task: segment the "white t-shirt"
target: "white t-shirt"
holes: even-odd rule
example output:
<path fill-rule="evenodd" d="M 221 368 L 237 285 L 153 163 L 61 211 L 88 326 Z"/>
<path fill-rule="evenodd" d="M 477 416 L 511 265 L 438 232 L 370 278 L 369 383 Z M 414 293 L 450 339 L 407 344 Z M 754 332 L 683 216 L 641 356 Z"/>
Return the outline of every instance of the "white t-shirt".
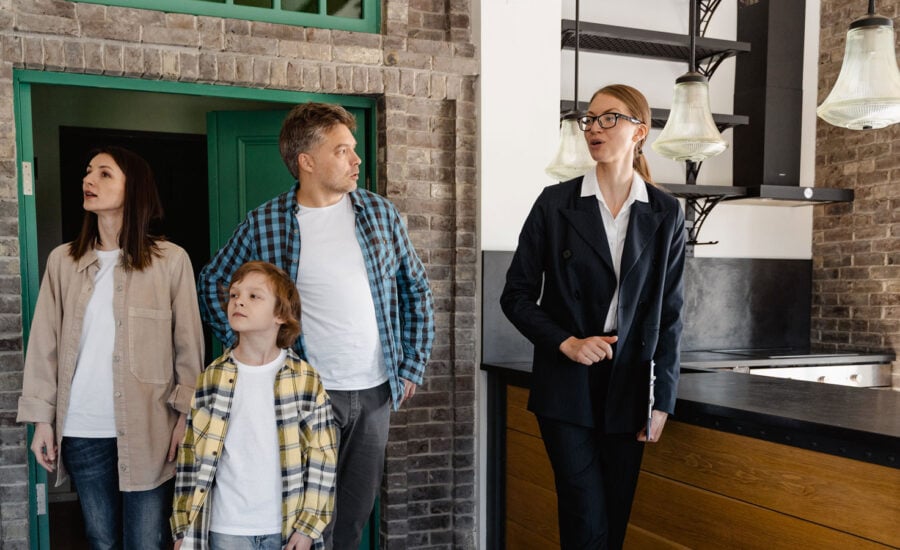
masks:
<path fill-rule="evenodd" d="M 309 363 L 318 371 L 325 390 L 361 390 L 376 387 L 388 379 L 380 342 L 374 304 L 362 250 L 356 236 L 355 217 L 349 197 L 345 195 L 342 200 L 331 206 L 320 208 L 309 208 L 301 205 L 297 214 L 301 238 L 299 268 L 297 285 L 302 303 L 302 325 Z"/>
<path fill-rule="evenodd" d="M 617 315 L 619 296 L 619 289 L 618 282 L 621 276 L 621 261 L 629 223 L 631 207 L 635 201 L 649 203 L 649 197 L 644 180 L 635 172 L 633 177 L 629 195 L 626 199 L 616 217 L 612 215 L 599 188 L 596 171 L 592 169 L 583 177 L 581 196 L 584 197 L 593 195 L 597 198 L 617 281 L 617 287 L 614 293 L 607 315 L 604 326 L 604 332 L 610 332 L 617 329 Z"/>
<path fill-rule="evenodd" d="M 116 437 L 113 389 L 113 369 L 112 358 L 114 350 L 116 330 L 113 304 L 115 267 L 119 260 L 120 249 L 108 251 L 95 250 L 100 267 L 94 277 L 94 288 L 85 311 L 75 373 L 71 388 L 70 401 L 63 426 L 63 437 L 101 438 Z"/>
<path fill-rule="evenodd" d="M 282 486 L 280 452 L 275 410 L 274 384 L 277 372 L 285 363 L 286 351 L 282 350 L 276 360 L 261 366 L 248 366 L 234 359 L 238 372 L 223 450 L 216 471 L 216 487 L 212 494 L 210 530 L 222 534 L 243 536 L 282 533 Z"/>

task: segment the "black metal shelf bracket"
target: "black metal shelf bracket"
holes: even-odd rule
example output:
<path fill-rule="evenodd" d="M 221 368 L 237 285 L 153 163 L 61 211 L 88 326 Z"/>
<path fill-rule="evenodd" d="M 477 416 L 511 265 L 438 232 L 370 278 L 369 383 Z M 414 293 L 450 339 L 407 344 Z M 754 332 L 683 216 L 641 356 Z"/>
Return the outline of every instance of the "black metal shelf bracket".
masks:
<path fill-rule="evenodd" d="M 687 229 L 688 233 L 688 238 L 687 245 L 707 245 L 718 244 L 719 241 L 698 242 L 699 233 L 708 216 L 718 203 L 722 200 L 723 196 L 706 196 L 701 198 L 697 197 L 685 197 L 686 205 L 690 209 L 686 214 L 687 218 L 693 221 L 692 226 Z M 685 162 L 685 175 L 686 185 L 696 185 L 698 174 L 703 162 L 694 162 L 689 160 Z"/>
<path fill-rule="evenodd" d="M 699 0 L 698 4 L 699 18 L 699 36 L 705 36 L 706 34 L 707 28 L 712 17 L 722 0 Z"/>
<path fill-rule="evenodd" d="M 725 197 L 721 196 L 709 196 L 700 199 L 694 198 L 686 198 L 685 201 L 687 207 L 693 215 L 693 224 L 686 228 L 688 235 L 687 245 L 691 246 L 698 245 L 711 245 L 718 244 L 719 240 L 703 242 L 698 241 L 699 233 L 709 214 Z"/>
<path fill-rule="evenodd" d="M 686 163 L 686 180 L 690 183 L 680 184 L 661 183 L 657 184 L 676 197 L 684 200 L 686 205 L 685 212 L 687 239 L 686 244 L 690 247 L 694 245 L 705 245 L 718 243 L 718 241 L 702 242 L 698 241 L 699 233 L 709 214 L 720 202 L 730 200 L 739 199 L 747 196 L 747 189 L 743 187 L 707 185 L 696 185 L 696 176 L 700 164 Z"/>

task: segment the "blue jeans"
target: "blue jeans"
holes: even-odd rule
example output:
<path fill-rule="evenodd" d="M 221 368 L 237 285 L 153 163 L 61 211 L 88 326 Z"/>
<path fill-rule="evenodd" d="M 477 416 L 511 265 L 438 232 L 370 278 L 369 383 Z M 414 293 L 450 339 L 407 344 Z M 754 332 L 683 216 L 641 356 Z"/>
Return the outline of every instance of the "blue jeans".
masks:
<path fill-rule="evenodd" d="M 281 534 L 257 535 L 246 536 L 222 534 L 210 531 L 208 537 L 209 546 L 211 550 L 281 550 Z"/>
<path fill-rule="evenodd" d="M 79 497 L 88 541 L 93 550 L 122 549 L 162 549 L 171 547 L 171 534 L 169 523 L 174 485 L 174 479 L 152 490 L 140 491 L 119 491 L 117 446 L 115 438 L 87 438 L 63 437 L 61 451 L 62 459 Z"/>

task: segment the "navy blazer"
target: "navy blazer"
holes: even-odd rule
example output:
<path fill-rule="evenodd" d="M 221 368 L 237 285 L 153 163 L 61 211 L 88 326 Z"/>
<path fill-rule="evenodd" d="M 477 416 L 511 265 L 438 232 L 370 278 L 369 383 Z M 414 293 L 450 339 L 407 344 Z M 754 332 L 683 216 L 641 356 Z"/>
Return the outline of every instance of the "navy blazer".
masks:
<path fill-rule="evenodd" d="M 606 396 L 591 396 L 588 370 L 592 368 L 610 368 L 608 364 L 587 366 L 571 361 L 558 348 L 570 336 L 582 338 L 601 334 L 617 283 L 597 198 L 581 196 L 582 177 L 545 188 L 534 205 L 523 226 L 501 298 L 501 307 L 508 318 L 535 346 L 528 408 L 535 414 L 588 427 L 594 427 L 593 406 L 603 407 L 606 433 L 638 432 L 646 422 L 650 360 L 655 361 L 655 408 L 671 414 L 674 410 L 679 372 L 680 339 L 682 330 L 683 278 L 685 251 L 684 213 L 676 198 L 652 185 L 647 185 L 649 203 L 633 202 L 620 269 L 617 342 Z"/>

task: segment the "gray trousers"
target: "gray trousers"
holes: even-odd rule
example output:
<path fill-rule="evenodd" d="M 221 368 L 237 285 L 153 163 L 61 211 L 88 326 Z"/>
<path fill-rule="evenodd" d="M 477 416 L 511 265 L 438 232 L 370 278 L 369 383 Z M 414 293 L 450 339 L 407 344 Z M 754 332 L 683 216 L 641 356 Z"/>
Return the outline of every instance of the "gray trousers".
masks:
<path fill-rule="evenodd" d="M 362 532 L 371 512 L 382 481 L 390 418 L 391 394 L 389 383 L 369 389 L 354 391 L 327 390 L 332 402 L 333 413 L 338 426 L 338 454 L 335 507 L 333 519 L 323 532 L 326 550 L 357 550 L 360 544 Z"/>

